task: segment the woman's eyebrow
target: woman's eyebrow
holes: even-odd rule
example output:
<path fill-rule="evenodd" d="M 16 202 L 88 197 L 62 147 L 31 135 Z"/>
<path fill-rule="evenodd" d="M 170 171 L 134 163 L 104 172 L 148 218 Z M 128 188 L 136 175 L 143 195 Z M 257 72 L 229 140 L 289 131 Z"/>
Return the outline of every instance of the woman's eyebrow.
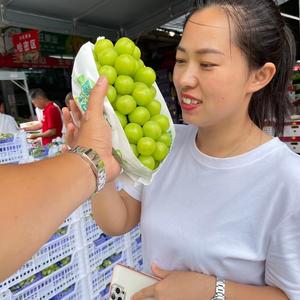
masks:
<path fill-rule="evenodd" d="M 210 53 L 214 54 L 225 55 L 224 53 L 219 50 L 218 50 L 214 48 L 202 48 L 195 51 L 195 52 L 200 55 L 206 54 L 210 54 Z M 183 47 L 179 46 L 177 47 L 177 51 L 183 52 L 187 52 L 186 51 Z"/>

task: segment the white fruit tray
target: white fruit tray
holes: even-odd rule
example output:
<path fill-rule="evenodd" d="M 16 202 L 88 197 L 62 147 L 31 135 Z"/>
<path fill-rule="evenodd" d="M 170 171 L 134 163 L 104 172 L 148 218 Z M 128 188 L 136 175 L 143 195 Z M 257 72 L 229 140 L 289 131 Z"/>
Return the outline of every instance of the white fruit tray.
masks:
<path fill-rule="evenodd" d="M 24 163 L 29 161 L 29 154 L 28 147 L 26 139 L 26 133 L 22 132 L 18 133 L 13 136 L 6 139 L 0 140 L 0 164 L 19 163 Z"/>
<path fill-rule="evenodd" d="M 87 277 L 90 294 L 93 300 L 96 296 L 98 300 L 100 296 L 100 293 L 104 293 L 105 290 L 109 284 L 111 280 L 114 265 L 118 263 L 122 263 L 123 264 L 128 265 L 128 254 L 126 249 L 125 248 L 122 252 L 112 255 L 104 260 L 101 265 L 99 265 L 96 269 L 89 273 Z M 105 266 L 105 261 L 110 263 L 109 265 Z"/>
<path fill-rule="evenodd" d="M 104 234 L 100 234 L 102 235 L 96 240 L 86 246 L 83 250 L 85 256 L 87 269 L 88 267 L 90 271 L 93 270 L 102 263 L 105 258 L 109 257 L 115 253 L 118 253 L 124 250 L 125 248 L 124 236 L 114 237 L 110 237 Z"/>
<path fill-rule="evenodd" d="M 79 223 L 74 223 L 60 228 L 50 239 L 33 257 L 22 266 L 19 270 L 4 281 L 0 283 L 0 292 L 7 289 L 16 284 L 44 269 L 63 258 L 73 253 L 81 247 L 81 242 L 79 228 Z"/>
<path fill-rule="evenodd" d="M 15 285 L 11 287 L 5 292 L 0 295 L 0 300 L 24 300 L 22 299 L 31 300 L 50 299 L 52 298 L 72 285 L 72 284 L 77 282 L 84 276 L 85 272 L 84 262 L 82 254 L 80 252 L 76 252 L 70 256 L 70 261 L 66 265 L 62 266 L 58 269 L 47 275 L 43 274 L 39 272 L 34 275 L 31 280 L 22 286 L 20 285 Z"/>

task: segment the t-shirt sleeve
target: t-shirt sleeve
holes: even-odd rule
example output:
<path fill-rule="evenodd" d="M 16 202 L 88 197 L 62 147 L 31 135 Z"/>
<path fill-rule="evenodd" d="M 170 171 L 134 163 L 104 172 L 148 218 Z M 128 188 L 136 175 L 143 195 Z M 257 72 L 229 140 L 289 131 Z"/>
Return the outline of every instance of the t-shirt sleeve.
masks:
<path fill-rule="evenodd" d="M 140 183 L 136 183 L 132 181 L 129 177 L 124 174 L 122 174 L 117 181 L 118 189 L 122 189 L 132 197 L 137 200 L 140 201 L 141 201 L 143 189 L 144 185 Z"/>
<path fill-rule="evenodd" d="M 287 295 L 290 300 L 300 300 L 300 209 L 287 217 L 279 224 L 271 238 L 268 254 L 266 261 L 265 278 L 266 284 L 280 288 Z"/>
<path fill-rule="evenodd" d="M 11 117 L 10 120 L 10 126 L 13 134 L 14 133 L 15 133 L 19 131 L 19 127 L 17 123 L 13 117 Z"/>

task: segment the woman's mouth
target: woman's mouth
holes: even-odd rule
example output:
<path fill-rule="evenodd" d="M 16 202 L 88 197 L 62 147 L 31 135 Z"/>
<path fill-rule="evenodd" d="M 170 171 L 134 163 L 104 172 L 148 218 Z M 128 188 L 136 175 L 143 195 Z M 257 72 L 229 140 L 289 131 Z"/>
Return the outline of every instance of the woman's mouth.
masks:
<path fill-rule="evenodd" d="M 187 110 L 193 110 L 197 108 L 203 103 L 202 100 L 199 100 L 192 97 L 186 95 L 182 95 L 181 99 L 181 103 L 180 104 L 182 109 Z"/>

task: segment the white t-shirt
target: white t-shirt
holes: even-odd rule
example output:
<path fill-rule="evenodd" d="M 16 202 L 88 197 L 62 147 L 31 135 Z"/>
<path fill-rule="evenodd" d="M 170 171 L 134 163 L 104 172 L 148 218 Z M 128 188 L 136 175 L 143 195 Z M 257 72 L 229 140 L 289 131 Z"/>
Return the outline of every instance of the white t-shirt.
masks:
<path fill-rule="evenodd" d="M 142 207 L 141 220 L 141 228 L 143 243 L 144 267 L 146 272 L 151 272 L 150 266 L 153 261 L 166 270 L 189 270 L 217 276 L 240 283 L 258 285 L 269 285 L 279 287 L 293 300 L 300 300 L 300 156 L 292 152 L 286 145 L 276 138 L 247 153 L 229 158 L 217 158 L 208 156 L 198 150 L 195 144 L 196 128 L 192 126 L 176 126 L 176 137 L 173 149 L 159 172 L 149 186 L 139 186 L 135 187 L 124 184 L 123 188 L 133 197 L 141 200 Z"/>
<path fill-rule="evenodd" d="M 0 113 L 0 133 L 6 133 L 4 134 L 11 133 L 13 134 L 18 133 L 19 129 L 19 128 L 15 120 L 12 116 L 6 114 Z"/>

